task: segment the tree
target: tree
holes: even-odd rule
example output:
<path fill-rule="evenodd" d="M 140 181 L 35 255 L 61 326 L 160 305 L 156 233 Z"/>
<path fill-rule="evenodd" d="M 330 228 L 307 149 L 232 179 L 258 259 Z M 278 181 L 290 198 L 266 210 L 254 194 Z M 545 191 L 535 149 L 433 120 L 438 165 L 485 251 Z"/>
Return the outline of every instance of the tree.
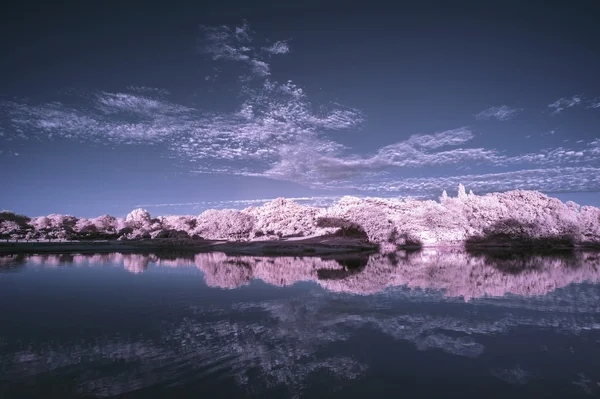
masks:
<path fill-rule="evenodd" d="M 4 220 L 0 222 L 0 237 L 6 239 L 7 241 L 12 238 L 18 237 L 18 233 L 20 232 L 21 228 L 17 222 L 10 220 Z"/>
<path fill-rule="evenodd" d="M 7 211 L 0 211 L 0 238 L 54 238 L 69 239 L 74 237 L 131 239 L 164 237 L 172 239 L 198 235 L 208 238 L 228 240 L 273 239 L 295 236 L 327 235 L 332 233 L 359 238 L 364 232 L 370 241 L 391 250 L 397 246 L 412 245 L 458 244 L 464 242 L 474 242 L 483 238 L 507 237 L 524 242 L 549 242 L 591 245 L 600 245 L 600 208 L 582 206 L 570 201 L 566 203 L 535 191 L 516 190 L 477 196 L 460 184 L 457 197 L 449 197 L 444 190 L 439 202 L 408 199 L 343 197 L 335 204 L 327 208 L 304 206 L 283 198 L 278 198 L 261 206 L 244 209 L 208 210 L 197 216 L 167 216 L 154 218 L 144 209 L 133 210 L 125 219 L 105 215 L 90 219 L 58 214 L 30 218 Z"/>
<path fill-rule="evenodd" d="M 467 197 L 466 191 L 464 185 L 460 184 L 459 183 L 458 190 L 458 199 L 461 200 L 465 200 Z"/>
<path fill-rule="evenodd" d="M 96 226 L 98 237 L 106 239 L 113 238 L 117 238 L 119 230 L 125 226 L 125 221 L 122 219 L 117 219 L 116 217 L 107 215 L 103 215 L 95 218 L 90 221 Z"/>
<path fill-rule="evenodd" d="M 151 224 L 152 219 L 150 213 L 144 209 L 139 208 L 132 211 L 127 215 L 125 220 L 129 227 L 133 228 L 134 230 L 139 229 L 149 229 Z"/>
<path fill-rule="evenodd" d="M 440 198 L 440 202 L 442 203 L 449 198 L 448 197 L 446 190 L 443 190 L 442 194 Z"/>
<path fill-rule="evenodd" d="M 256 223 L 256 218 L 252 215 L 233 209 L 227 209 L 223 210 L 208 210 L 199 215 L 197 219 L 197 226 L 194 233 L 209 239 L 232 239 L 237 240 L 248 239 Z"/>
<path fill-rule="evenodd" d="M 98 233 L 98 229 L 96 225 L 90 219 L 80 218 L 77 222 L 74 228 L 75 233 L 78 238 L 84 238 L 91 239 L 96 238 Z"/>
<path fill-rule="evenodd" d="M 157 234 L 162 228 L 159 219 L 153 219 L 148 211 L 138 208 L 129 213 L 126 217 L 125 224 L 133 230 L 132 232 L 128 234 L 125 238 L 130 239 L 146 239 L 151 238 Z"/>
<path fill-rule="evenodd" d="M 0 222 L 5 221 L 11 221 L 16 223 L 22 228 L 23 228 L 30 222 L 30 218 L 26 216 L 14 213 L 15 212 L 3 210 L 5 211 L 0 211 Z"/>
<path fill-rule="evenodd" d="M 270 236 L 277 236 L 281 237 L 290 236 L 306 236 L 314 234 L 316 230 L 317 217 L 320 211 L 318 208 L 300 205 L 291 200 L 283 198 L 278 198 L 259 207 L 250 207 L 242 211 L 246 214 L 249 214 L 255 218 L 256 222 L 255 228 L 257 232 L 265 233 Z"/>
<path fill-rule="evenodd" d="M 198 222 L 197 217 L 190 215 L 185 215 L 183 216 L 165 216 L 159 218 L 164 229 L 171 230 L 181 231 L 185 231 L 188 235 L 192 235 L 197 226 Z"/>

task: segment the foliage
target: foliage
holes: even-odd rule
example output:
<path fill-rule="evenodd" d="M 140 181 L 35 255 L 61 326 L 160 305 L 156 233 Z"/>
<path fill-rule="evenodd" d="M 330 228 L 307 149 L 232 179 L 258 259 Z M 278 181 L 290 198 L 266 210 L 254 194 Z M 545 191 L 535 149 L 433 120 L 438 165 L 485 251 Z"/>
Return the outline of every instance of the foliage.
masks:
<path fill-rule="evenodd" d="M 261 206 L 244 209 L 208 210 L 197 216 L 193 215 L 153 217 L 144 209 L 135 209 L 123 219 L 105 215 L 91 219 L 55 214 L 31 218 L 6 211 L 0 212 L 0 239 L 130 239 L 159 238 L 182 239 L 190 237 L 224 240 L 257 240 L 315 236 L 334 234 L 344 237 L 365 238 L 392 252 L 397 246 L 469 243 L 501 244 L 505 245 L 547 243 L 562 245 L 600 245 L 600 208 L 579 205 L 571 201 L 566 203 L 535 191 L 516 190 L 503 193 L 492 193 L 481 196 L 468 192 L 461 184 L 457 197 L 450 197 L 444 191 L 439 201 L 421 201 L 409 199 L 344 197 L 327 209 L 300 205 L 290 200 L 279 198 Z"/>

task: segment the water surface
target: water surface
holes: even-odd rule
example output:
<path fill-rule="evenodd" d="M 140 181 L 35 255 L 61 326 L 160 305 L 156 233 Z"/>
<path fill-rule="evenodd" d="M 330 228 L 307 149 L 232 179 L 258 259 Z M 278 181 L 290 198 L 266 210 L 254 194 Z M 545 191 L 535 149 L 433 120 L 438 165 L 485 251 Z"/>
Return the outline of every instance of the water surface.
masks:
<path fill-rule="evenodd" d="M 170 397 L 359 398 L 365 397 L 568 398 L 600 396 L 600 257 L 597 253 L 568 253 L 533 255 L 499 253 L 471 254 L 456 250 L 427 250 L 419 252 L 339 259 L 237 256 L 232 258 L 220 253 L 189 255 L 168 254 L 18 255 L 0 257 L 0 398 Z"/>

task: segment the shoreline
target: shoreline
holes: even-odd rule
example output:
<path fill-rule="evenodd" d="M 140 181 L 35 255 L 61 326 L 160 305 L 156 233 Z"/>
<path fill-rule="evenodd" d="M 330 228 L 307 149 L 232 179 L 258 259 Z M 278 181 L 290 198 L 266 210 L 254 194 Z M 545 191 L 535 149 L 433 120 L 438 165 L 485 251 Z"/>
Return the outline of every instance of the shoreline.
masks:
<path fill-rule="evenodd" d="M 287 240 L 237 242 L 221 240 L 189 240 L 182 241 L 162 239 L 131 241 L 74 241 L 52 242 L 0 242 L 0 254 L 37 253 L 73 253 L 144 252 L 174 251 L 199 253 L 208 252 L 220 252 L 235 255 L 319 256 L 352 253 L 377 253 L 378 246 L 361 240 L 321 238 L 317 237 L 301 240 L 285 241 Z"/>

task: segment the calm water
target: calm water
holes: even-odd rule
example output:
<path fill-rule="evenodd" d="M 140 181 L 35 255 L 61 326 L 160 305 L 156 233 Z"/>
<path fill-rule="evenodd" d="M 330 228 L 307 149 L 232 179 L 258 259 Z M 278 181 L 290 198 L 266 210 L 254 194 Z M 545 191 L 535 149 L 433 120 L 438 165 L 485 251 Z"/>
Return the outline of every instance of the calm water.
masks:
<path fill-rule="evenodd" d="M 591 253 L 540 255 L 469 255 L 461 251 L 427 251 L 357 259 L 325 260 L 314 258 L 272 257 L 228 257 L 222 254 L 202 254 L 193 256 L 124 254 L 0 256 L 0 398 L 73 398 L 78 397 L 177 398 L 255 397 L 268 398 L 382 398 L 386 397 L 473 398 L 571 398 L 600 396 L 600 267 L 600 255 Z"/>

